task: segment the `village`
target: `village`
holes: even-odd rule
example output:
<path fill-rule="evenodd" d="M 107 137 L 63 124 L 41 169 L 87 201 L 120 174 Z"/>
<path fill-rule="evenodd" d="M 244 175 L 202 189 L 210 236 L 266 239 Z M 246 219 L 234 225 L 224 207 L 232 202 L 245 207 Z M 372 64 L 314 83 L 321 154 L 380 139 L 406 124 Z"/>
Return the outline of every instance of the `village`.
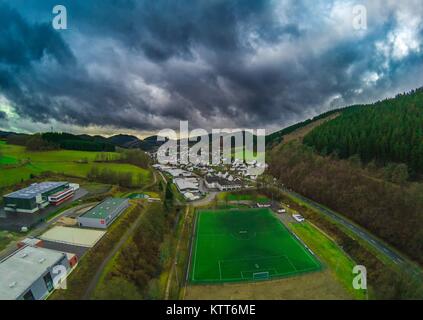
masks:
<path fill-rule="evenodd" d="M 169 162 L 165 164 L 157 163 L 152 166 L 161 172 L 171 179 L 180 193 L 182 194 L 187 201 L 193 201 L 198 200 L 205 196 L 208 192 L 215 191 L 230 191 L 253 188 L 259 171 L 264 169 L 266 165 L 255 160 L 247 162 L 236 158 L 230 164 L 226 164 L 226 159 L 221 157 L 221 163 L 217 164 L 212 164 L 205 161 L 197 164 L 191 163 L 183 164 L 178 161 L 178 157 L 176 154 Z M 150 155 L 157 161 L 157 153 Z"/>

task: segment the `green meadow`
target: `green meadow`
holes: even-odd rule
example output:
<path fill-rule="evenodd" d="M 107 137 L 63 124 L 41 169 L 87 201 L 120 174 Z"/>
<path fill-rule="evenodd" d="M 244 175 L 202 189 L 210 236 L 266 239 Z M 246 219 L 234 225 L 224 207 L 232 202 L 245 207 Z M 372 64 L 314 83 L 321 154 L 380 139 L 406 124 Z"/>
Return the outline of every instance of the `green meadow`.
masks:
<path fill-rule="evenodd" d="M 250 193 L 246 193 L 226 192 L 222 192 L 217 195 L 217 199 L 220 201 L 250 201 L 260 203 L 266 203 L 270 201 L 271 200 L 267 197 L 263 195 Z"/>
<path fill-rule="evenodd" d="M 0 146 L 0 187 L 9 186 L 20 182 L 29 179 L 31 174 L 36 175 L 45 172 L 51 172 L 85 178 L 94 165 L 101 169 L 108 168 L 118 172 L 129 172 L 133 173 L 135 179 L 143 179 L 146 183 L 150 178 L 150 172 L 134 165 L 122 163 L 94 163 L 98 152 L 62 150 L 31 152 L 27 151 L 25 147 L 7 144 L 1 141 Z M 117 153 L 110 153 L 117 155 Z"/>
<path fill-rule="evenodd" d="M 245 159 L 247 161 L 255 160 L 255 159 L 259 160 L 263 157 L 264 159 L 265 155 L 266 154 L 254 152 L 253 151 L 248 149 L 244 150 L 244 147 L 241 148 L 236 148 L 231 152 L 233 152 L 233 156 L 237 159 L 241 159 L 241 160 Z"/>

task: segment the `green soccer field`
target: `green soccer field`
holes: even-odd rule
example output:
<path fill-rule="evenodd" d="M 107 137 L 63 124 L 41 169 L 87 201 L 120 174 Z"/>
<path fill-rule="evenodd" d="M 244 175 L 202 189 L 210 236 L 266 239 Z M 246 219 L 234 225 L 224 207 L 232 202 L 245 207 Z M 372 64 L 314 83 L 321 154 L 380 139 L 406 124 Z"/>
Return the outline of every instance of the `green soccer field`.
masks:
<path fill-rule="evenodd" d="M 262 209 L 203 210 L 198 212 L 197 218 L 195 239 L 193 244 L 190 277 L 192 283 L 211 283 L 245 281 L 252 281 L 279 278 L 319 270 L 321 265 L 314 255 L 288 230 L 270 210 Z"/>

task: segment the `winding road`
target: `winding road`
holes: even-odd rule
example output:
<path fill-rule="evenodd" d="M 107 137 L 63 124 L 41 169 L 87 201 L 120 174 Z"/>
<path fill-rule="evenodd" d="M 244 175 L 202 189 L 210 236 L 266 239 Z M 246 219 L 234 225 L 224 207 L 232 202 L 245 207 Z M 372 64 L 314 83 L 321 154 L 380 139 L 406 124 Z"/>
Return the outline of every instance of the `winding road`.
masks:
<path fill-rule="evenodd" d="M 294 198 L 298 199 L 302 201 L 312 208 L 324 215 L 330 218 L 343 226 L 356 236 L 365 241 L 371 246 L 375 249 L 382 254 L 386 256 L 394 263 L 400 266 L 402 270 L 406 269 L 411 275 L 418 276 L 422 276 L 421 270 L 418 269 L 418 267 L 409 262 L 405 259 L 399 254 L 391 249 L 384 243 L 380 240 L 375 237 L 365 230 L 359 227 L 352 223 L 346 218 L 321 205 L 318 203 L 290 190 L 284 189 L 279 187 L 279 189 Z"/>

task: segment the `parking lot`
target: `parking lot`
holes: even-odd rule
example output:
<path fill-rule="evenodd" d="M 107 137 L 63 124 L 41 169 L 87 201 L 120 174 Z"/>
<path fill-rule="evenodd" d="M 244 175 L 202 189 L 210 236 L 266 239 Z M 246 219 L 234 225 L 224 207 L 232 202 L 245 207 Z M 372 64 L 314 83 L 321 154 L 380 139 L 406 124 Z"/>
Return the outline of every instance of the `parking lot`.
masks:
<path fill-rule="evenodd" d="M 38 224 L 44 222 L 46 219 L 48 217 L 55 212 L 65 207 L 70 203 L 76 201 L 85 196 L 88 192 L 84 189 L 81 188 L 76 191 L 74 197 L 69 201 L 65 202 L 58 206 L 50 206 L 37 212 L 32 214 L 25 213 L 5 212 L 1 207 L 0 216 L 0 229 L 11 231 L 21 231 L 22 227 L 32 228 Z"/>
<path fill-rule="evenodd" d="M 78 246 L 67 244 L 43 240 L 43 247 L 45 248 L 54 250 L 62 252 L 71 253 L 75 254 L 78 258 L 79 260 L 90 248 L 86 247 Z"/>

